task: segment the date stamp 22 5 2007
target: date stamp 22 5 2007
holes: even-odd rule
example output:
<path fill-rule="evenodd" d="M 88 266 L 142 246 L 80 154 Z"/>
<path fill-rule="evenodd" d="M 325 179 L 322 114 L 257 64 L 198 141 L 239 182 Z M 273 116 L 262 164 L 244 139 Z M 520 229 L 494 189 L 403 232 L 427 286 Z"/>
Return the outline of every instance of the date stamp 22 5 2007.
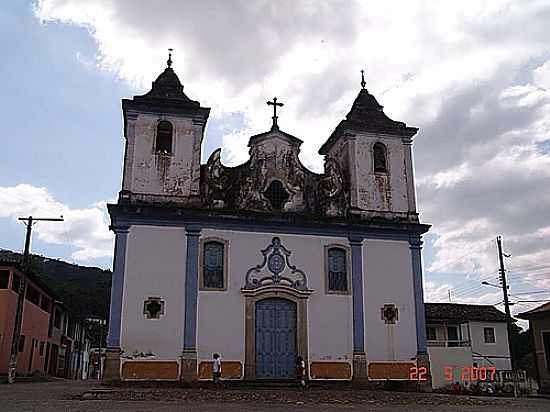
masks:
<path fill-rule="evenodd" d="M 462 382 L 469 381 L 495 381 L 496 368 L 492 366 L 490 367 L 482 367 L 468 366 L 464 367 L 444 366 L 443 371 L 445 380 L 449 382 L 462 381 Z M 411 367 L 409 371 L 409 380 L 422 381 L 428 380 L 427 367 Z"/>

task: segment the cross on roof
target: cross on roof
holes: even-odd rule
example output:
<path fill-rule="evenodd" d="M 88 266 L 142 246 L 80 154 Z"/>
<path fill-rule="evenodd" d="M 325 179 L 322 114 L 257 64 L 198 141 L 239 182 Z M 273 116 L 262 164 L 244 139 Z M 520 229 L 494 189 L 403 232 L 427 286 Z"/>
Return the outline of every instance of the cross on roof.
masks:
<path fill-rule="evenodd" d="M 361 85 L 362 89 L 365 89 L 366 84 L 364 74 L 364 70 L 361 70 L 361 76 L 362 80 L 361 81 Z"/>
<path fill-rule="evenodd" d="M 173 62 L 172 59 L 172 55 L 173 49 L 171 48 L 168 49 L 169 53 L 169 56 L 167 62 L 167 67 L 170 68 Z"/>
<path fill-rule="evenodd" d="M 278 129 L 277 118 L 278 120 L 277 111 L 277 106 L 281 107 L 285 104 L 281 103 L 279 103 L 278 104 L 276 96 L 275 98 L 274 96 L 273 101 L 268 101 L 266 105 L 273 106 L 273 111 L 274 109 L 272 120 L 273 118 L 273 122 L 272 129 Z"/>

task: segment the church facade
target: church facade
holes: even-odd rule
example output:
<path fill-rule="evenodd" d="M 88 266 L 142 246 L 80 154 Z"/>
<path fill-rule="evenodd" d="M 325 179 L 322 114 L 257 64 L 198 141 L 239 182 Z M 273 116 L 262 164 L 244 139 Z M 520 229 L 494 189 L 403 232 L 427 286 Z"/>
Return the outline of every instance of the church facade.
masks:
<path fill-rule="evenodd" d="M 293 379 L 297 356 L 305 359 L 307 379 L 371 380 L 408 379 L 411 367 L 429 366 L 426 348 L 421 256 L 422 236 L 430 227 L 420 223 L 416 207 L 411 140 L 418 130 L 388 118 L 363 83 L 350 111 L 318 150 L 324 157 L 324 173 L 309 171 L 299 160 L 301 140 L 279 128 L 276 110 L 282 105 L 274 99 L 272 124 L 268 131 L 249 137 L 249 161 L 231 168 L 221 162 L 221 148 L 212 153 L 206 164 L 201 164 L 201 147 L 210 110 L 187 97 L 170 61 L 147 94 L 123 101 L 125 148 L 122 188 L 117 203 L 108 205 L 112 229 L 116 235 L 110 318 L 104 380 L 179 380 L 187 382 L 210 378 L 213 353 L 222 355 L 222 378 L 250 380 Z"/>

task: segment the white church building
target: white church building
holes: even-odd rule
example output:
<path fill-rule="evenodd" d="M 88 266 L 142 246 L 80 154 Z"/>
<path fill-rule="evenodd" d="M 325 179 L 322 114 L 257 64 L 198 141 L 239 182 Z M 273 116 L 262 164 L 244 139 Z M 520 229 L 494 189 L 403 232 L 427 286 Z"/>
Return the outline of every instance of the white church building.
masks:
<path fill-rule="evenodd" d="M 249 138 L 249 160 L 232 168 L 221 163 L 221 148 L 213 152 L 206 164 L 201 164 L 201 149 L 210 109 L 187 97 L 169 59 L 168 66 L 145 95 L 123 100 L 125 149 L 122 187 L 117 204 L 107 205 L 116 237 L 105 380 L 178 380 L 189 382 L 210 378 L 213 353 L 221 354 L 223 379 L 250 380 L 293 380 L 297 356 L 303 357 L 309 380 L 350 380 L 362 382 L 391 379 L 408 379 L 411 367 L 429 367 L 422 286 L 421 237 L 430 227 L 420 223 L 416 207 L 412 149 L 413 137 L 419 130 L 388 118 L 377 100 L 366 90 L 364 80 L 348 114 L 320 146 L 319 152 L 324 158 L 324 174 L 309 171 L 298 159 L 302 140 L 280 129 L 277 120 L 278 101 L 271 101 L 274 112 L 270 128 Z"/>

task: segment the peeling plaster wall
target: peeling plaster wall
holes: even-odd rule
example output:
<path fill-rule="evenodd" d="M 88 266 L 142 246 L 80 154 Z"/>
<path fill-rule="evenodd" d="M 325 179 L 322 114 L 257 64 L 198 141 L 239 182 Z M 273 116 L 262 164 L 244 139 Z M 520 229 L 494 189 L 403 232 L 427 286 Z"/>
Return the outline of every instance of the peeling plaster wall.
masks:
<path fill-rule="evenodd" d="M 128 118 L 127 144 L 124 174 L 124 189 L 137 194 L 183 196 L 198 195 L 200 183 L 200 154 L 203 131 L 203 124 L 194 124 L 193 119 L 174 116 L 163 116 L 151 114 L 139 114 L 135 120 Z M 174 128 L 171 154 L 155 154 L 156 127 L 160 120 L 167 120 L 171 122 Z"/>
<path fill-rule="evenodd" d="M 351 189 L 356 192 L 357 200 L 357 207 L 364 210 L 399 212 L 405 212 L 409 211 L 407 192 L 407 173 L 405 165 L 404 146 L 400 138 L 382 135 L 368 134 L 357 137 L 355 141 L 355 163 L 357 170 L 357 185 Z M 387 174 L 374 172 L 372 148 L 377 141 L 383 143 L 387 149 Z"/>
<path fill-rule="evenodd" d="M 185 295 L 185 278 L 186 232 L 184 227 L 174 228 L 147 226 L 131 226 L 128 237 L 122 312 L 121 347 L 130 356 L 134 351 L 155 354 L 157 359 L 172 360 L 179 359 L 183 345 L 183 334 Z M 144 301 L 150 297 L 158 297 L 165 301 L 164 314 L 158 319 L 147 319 L 143 312 Z"/>
<path fill-rule="evenodd" d="M 367 359 L 371 361 L 409 361 L 416 356 L 417 349 L 415 308 L 411 256 L 408 242 L 400 241 L 382 241 L 365 239 L 363 247 L 363 266 L 364 276 L 363 280 L 365 316 L 365 343 Z M 395 324 L 386 324 L 381 315 L 381 309 L 385 304 L 396 304 L 398 311 L 398 319 Z"/>

